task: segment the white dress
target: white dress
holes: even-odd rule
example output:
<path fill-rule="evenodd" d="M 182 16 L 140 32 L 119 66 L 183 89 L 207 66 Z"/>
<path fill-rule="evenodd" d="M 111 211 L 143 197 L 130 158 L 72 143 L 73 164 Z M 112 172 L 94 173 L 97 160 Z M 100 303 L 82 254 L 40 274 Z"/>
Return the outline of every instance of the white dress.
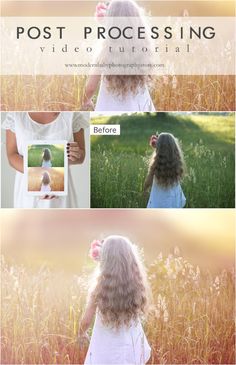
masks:
<path fill-rule="evenodd" d="M 52 162 L 50 160 L 48 161 L 43 160 L 42 165 L 43 168 L 51 168 L 52 166 Z"/>
<path fill-rule="evenodd" d="M 44 193 L 49 192 L 51 191 L 51 187 L 50 184 L 42 184 L 41 187 L 40 191 L 42 192 L 46 192 Z"/>
<path fill-rule="evenodd" d="M 186 203 L 186 199 L 179 183 L 169 188 L 164 188 L 158 185 L 158 184 L 155 177 L 154 177 L 150 195 L 148 203 L 147 208 L 182 208 L 184 207 Z"/>
<path fill-rule="evenodd" d="M 123 112 L 130 111 L 152 112 L 156 111 L 154 106 L 147 86 L 143 88 L 139 88 L 136 94 L 131 93 L 131 92 L 124 97 L 115 95 L 108 90 L 106 83 L 106 81 L 102 78 L 96 104 L 95 111 L 125 111 Z"/>
<path fill-rule="evenodd" d="M 47 141 L 60 140 L 73 141 L 73 133 L 77 132 L 81 129 L 87 128 L 89 125 L 89 112 L 61 112 L 55 120 L 47 124 L 41 124 L 32 120 L 27 112 L 9 112 L 1 128 L 8 129 L 15 133 L 18 152 L 20 155 L 24 156 L 27 141 L 38 140 L 49 140 Z M 72 179 L 69 166 L 68 177 L 68 195 L 49 200 L 44 200 L 38 197 L 28 195 L 26 189 L 26 175 L 20 172 L 16 171 L 14 191 L 14 208 L 69 208 L 78 207 L 75 188 Z"/>
<path fill-rule="evenodd" d="M 140 321 L 133 323 L 128 327 L 123 327 L 117 330 L 104 326 L 99 315 L 97 312 L 90 343 L 84 364 L 123 364 L 142 365 L 146 363 L 150 357 L 151 349 L 148 343 L 141 324 Z"/>

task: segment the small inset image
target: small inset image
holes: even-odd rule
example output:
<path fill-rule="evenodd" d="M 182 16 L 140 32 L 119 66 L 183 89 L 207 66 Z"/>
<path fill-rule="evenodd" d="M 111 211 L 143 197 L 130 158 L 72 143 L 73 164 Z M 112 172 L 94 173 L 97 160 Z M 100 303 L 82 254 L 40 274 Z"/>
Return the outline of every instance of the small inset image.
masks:
<path fill-rule="evenodd" d="M 33 144 L 28 146 L 28 167 L 41 167 L 45 168 L 58 167 L 64 167 L 64 163 L 65 147 L 64 143 L 60 144 Z"/>
<path fill-rule="evenodd" d="M 27 175 L 27 192 L 31 195 L 40 195 L 45 196 L 45 194 L 52 195 L 67 195 L 68 166 L 66 148 L 67 144 L 66 141 L 56 141 L 50 144 L 48 141 L 37 141 L 29 142 L 27 146 L 26 156 L 24 169 Z"/>
<path fill-rule="evenodd" d="M 92 124 L 103 125 L 120 125 L 120 135 L 92 135 L 91 140 L 91 207 L 96 208 L 230 208 L 235 206 L 235 168 L 234 164 L 235 156 L 234 148 L 235 142 L 235 136 L 234 113 L 203 113 L 195 112 L 187 113 L 181 112 L 169 113 L 162 112 L 158 113 L 115 113 L 92 114 Z"/>
<path fill-rule="evenodd" d="M 47 170 L 47 169 L 39 167 L 32 167 L 28 169 L 28 192 L 38 192 L 43 194 L 47 193 L 64 192 L 65 190 L 65 186 L 64 182 L 65 178 L 64 168 L 51 168 Z"/>

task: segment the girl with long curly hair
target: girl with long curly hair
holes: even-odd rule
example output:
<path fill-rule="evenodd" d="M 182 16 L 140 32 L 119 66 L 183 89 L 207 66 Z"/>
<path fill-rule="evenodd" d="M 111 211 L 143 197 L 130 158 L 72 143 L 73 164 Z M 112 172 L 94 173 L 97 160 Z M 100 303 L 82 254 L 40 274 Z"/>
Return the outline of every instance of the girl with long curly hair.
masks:
<path fill-rule="evenodd" d="M 45 148 L 43 151 L 42 156 L 42 167 L 47 168 L 51 168 L 52 166 L 52 154 L 50 149 L 49 148 Z"/>
<path fill-rule="evenodd" d="M 179 144 L 176 138 L 171 133 L 162 133 L 159 135 L 151 136 L 150 144 L 155 150 L 150 161 L 148 174 L 144 186 L 144 190 L 146 191 L 151 187 L 150 197 L 149 198 L 147 208 L 182 208 L 185 206 L 186 200 L 180 184 L 180 182 L 184 174 L 184 158 Z"/>
<path fill-rule="evenodd" d="M 135 75 L 126 74 L 122 75 L 111 74 L 105 75 L 91 75 L 88 79 L 85 89 L 83 104 L 83 110 L 94 109 L 94 107 L 92 99 L 99 87 L 95 111 L 156 111 L 148 89 L 148 85 L 151 77 L 145 74 Z M 112 23 L 117 16 L 119 19 L 128 19 L 125 23 L 130 23 L 134 28 L 141 27 L 145 27 L 146 23 L 143 9 L 133 0 L 111 0 L 110 2 L 98 4 L 96 10 L 96 18 L 104 18 L 113 25 Z M 110 49 L 109 44 L 113 49 L 114 42 L 106 41 L 102 49 L 98 58 L 100 63 L 106 63 L 110 60 L 119 63 L 118 60 L 121 56 L 117 54 L 112 55 L 107 51 Z M 126 61 L 129 63 L 141 62 L 140 57 L 134 55 Z M 133 42 L 126 39 L 122 39 L 122 46 L 124 43 L 134 47 Z M 147 46 L 147 40 L 144 40 L 142 46 Z M 147 54 L 144 61 L 148 63 Z"/>
<path fill-rule="evenodd" d="M 82 342 L 87 336 L 87 331 L 91 324 L 95 315 L 95 320 L 91 339 L 85 361 L 85 364 L 145 364 L 148 360 L 150 356 L 150 347 L 148 343 L 141 324 L 141 318 L 146 314 L 148 303 L 149 289 L 146 277 L 145 270 L 135 245 L 128 240 L 128 238 L 121 236 L 110 236 L 102 241 L 94 241 L 91 245 L 90 255 L 94 260 L 98 261 L 99 265 L 95 285 L 89 296 L 87 308 L 80 324 L 79 331 L 79 338 Z"/>

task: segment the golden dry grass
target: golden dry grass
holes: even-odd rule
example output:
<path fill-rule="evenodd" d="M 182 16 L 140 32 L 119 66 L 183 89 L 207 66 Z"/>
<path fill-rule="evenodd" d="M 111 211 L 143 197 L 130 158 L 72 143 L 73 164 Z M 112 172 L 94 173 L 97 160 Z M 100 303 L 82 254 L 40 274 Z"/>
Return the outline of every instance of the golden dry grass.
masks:
<path fill-rule="evenodd" d="M 1 107 L 2 111 L 34 111 L 38 110 L 51 111 L 73 111 L 80 110 L 86 82 L 86 76 L 42 76 L 1 76 Z M 235 93 L 234 89 L 235 81 L 235 76 L 179 76 L 157 77 L 153 80 L 151 93 L 156 109 L 166 111 L 231 111 L 235 110 Z M 96 103 L 96 95 L 94 100 Z"/>
<path fill-rule="evenodd" d="M 153 302 L 148 316 L 144 325 L 147 336 L 152 349 L 150 364 L 234 364 L 234 272 L 228 269 L 217 272 L 213 272 L 192 265 L 175 250 L 174 254 L 163 258 L 161 253 L 148 268 L 149 280 L 152 288 Z M 88 274 L 79 276 L 51 270 L 45 264 L 39 269 L 32 269 L 28 267 L 11 264 L 2 260 L 2 364 L 82 364 L 86 353 L 86 347 L 80 347 L 77 341 L 78 324 L 84 309 L 88 279 Z"/>
<path fill-rule="evenodd" d="M 50 174 L 51 181 L 50 184 L 52 192 L 53 191 L 63 191 L 64 189 L 64 168 L 53 168 L 47 169 L 39 167 L 33 167 L 28 169 L 28 190 L 31 191 L 40 191 L 41 185 L 42 176 L 45 170 L 46 171 Z"/>

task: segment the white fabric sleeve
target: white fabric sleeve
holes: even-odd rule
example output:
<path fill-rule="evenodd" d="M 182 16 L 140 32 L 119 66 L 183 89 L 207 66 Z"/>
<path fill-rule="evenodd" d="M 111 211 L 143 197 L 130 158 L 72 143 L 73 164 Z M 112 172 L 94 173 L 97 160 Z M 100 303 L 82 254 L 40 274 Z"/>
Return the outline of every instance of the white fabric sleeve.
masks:
<path fill-rule="evenodd" d="M 75 133 L 79 131 L 80 129 L 84 129 L 89 127 L 90 123 L 90 113 L 88 112 L 74 112 L 73 114 L 72 127 L 73 133 Z"/>
<path fill-rule="evenodd" d="M 16 123 L 15 119 L 16 119 L 15 113 L 10 112 L 8 113 L 7 113 L 6 117 L 2 124 L 2 129 L 9 130 L 11 130 L 14 134 L 15 132 L 15 121 Z"/>

